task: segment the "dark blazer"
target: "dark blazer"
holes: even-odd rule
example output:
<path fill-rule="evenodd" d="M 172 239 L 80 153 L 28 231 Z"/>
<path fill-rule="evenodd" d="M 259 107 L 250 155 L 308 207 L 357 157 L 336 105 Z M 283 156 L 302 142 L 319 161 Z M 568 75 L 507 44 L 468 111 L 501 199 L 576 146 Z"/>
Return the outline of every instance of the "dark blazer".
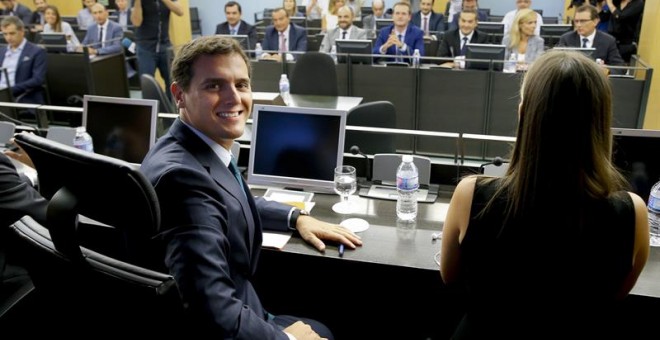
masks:
<path fill-rule="evenodd" d="M 46 51 L 34 44 L 27 41 L 19 59 L 15 76 L 15 84 L 11 84 L 12 95 L 16 98 L 22 95 L 20 102 L 24 103 L 45 104 L 45 99 L 43 85 L 45 81 L 46 71 Z M 2 46 L 0 49 L 0 65 L 3 64 L 7 46 Z M 4 76 L 3 72 L 0 77 Z"/>
<path fill-rule="evenodd" d="M 595 59 L 602 59 L 606 65 L 613 65 L 617 66 L 626 65 L 618 50 L 615 38 L 608 34 L 597 30 L 593 42 L 592 46 L 595 50 L 593 57 Z M 574 47 L 580 47 L 582 44 L 579 34 L 575 31 L 565 33 L 561 36 L 557 45 L 557 46 Z"/>
<path fill-rule="evenodd" d="M 107 32 L 105 32 L 105 39 L 106 43 L 103 48 L 99 39 L 99 26 L 96 24 L 89 26 L 85 36 L 82 42 L 83 45 L 91 45 L 91 47 L 96 49 L 99 55 L 113 54 L 122 52 L 122 48 L 121 41 L 124 35 L 121 25 L 113 21 L 108 20 Z"/>
<path fill-rule="evenodd" d="M 459 28 L 458 23 L 460 17 L 460 11 L 459 13 L 455 13 L 451 22 L 449 22 L 447 30 L 452 30 L 457 29 Z M 488 14 L 485 10 L 479 9 L 477 11 L 477 17 L 478 21 L 482 21 L 484 22 L 488 21 Z"/>
<path fill-rule="evenodd" d="M 432 12 L 431 15 L 429 25 L 429 30 L 437 32 L 445 31 L 444 15 L 438 13 Z M 423 30 L 422 23 L 421 10 L 413 14 L 411 22 L 418 27 Z"/>
<path fill-rule="evenodd" d="M 454 57 L 460 55 L 461 45 L 461 41 L 460 34 L 458 29 L 455 30 L 447 31 L 444 36 L 439 46 L 437 56 L 440 57 Z M 486 33 L 475 30 L 469 42 L 470 43 L 485 44 L 488 40 L 488 36 Z"/>
<path fill-rule="evenodd" d="M 2 10 L 1 14 L 6 16 L 7 15 L 12 15 L 11 13 L 13 12 L 13 15 L 19 17 L 23 22 L 25 26 L 26 25 L 32 24 L 32 11 L 27 7 L 19 3 L 18 3 L 15 11 L 12 9 L 6 9 Z"/>
<path fill-rule="evenodd" d="M 407 50 L 401 55 L 412 55 L 415 49 L 419 49 L 420 55 L 424 56 L 424 42 L 423 31 L 416 26 L 409 24 L 407 27 L 404 42 L 407 46 Z M 373 50 L 373 54 L 381 54 L 380 50 L 381 46 L 387 42 L 389 36 L 394 28 L 393 24 L 381 29 Z M 395 46 L 390 46 L 386 51 L 386 55 L 397 55 L 397 50 Z"/>
<path fill-rule="evenodd" d="M 177 118 L 166 135 L 160 138 L 144 159 L 140 169 L 155 187 L 161 208 L 162 220 L 161 232 L 154 238 L 163 251 L 164 264 L 175 279 L 192 319 L 200 323 L 201 328 L 211 328 L 219 338 L 251 339 L 278 339 L 289 339 L 268 317 L 251 282 L 258 263 L 262 240 L 262 227 L 283 231 L 287 230 L 288 216 L 292 208 L 280 203 L 267 201 L 262 198 L 253 199 L 246 184 L 242 188 L 230 170 L 221 161 L 215 152 L 187 126 Z"/>
<path fill-rule="evenodd" d="M 237 34 L 242 35 L 247 35 L 249 40 L 249 49 L 254 51 L 257 41 L 257 34 L 255 26 L 249 24 L 242 19 Z M 215 34 L 230 34 L 229 25 L 226 21 L 217 25 Z"/>
<path fill-rule="evenodd" d="M 33 24 L 37 25 L 41 25 L 41 19 L 40 12 L 36 11 L 32 13 L 30 23 Z M 45 18 L 43 24 L 45 25 Z"/>
<path fill-rule="evenodd" d="M 289 32 L 288 51 L 294 51 L 307 52 L 307 34 L 304 28 L 294 24 L 290 24 Z M 262 45 L 263 51 L 277 51 L 279 48 L 279 33 L 272 25 L 267 27 Z"/>

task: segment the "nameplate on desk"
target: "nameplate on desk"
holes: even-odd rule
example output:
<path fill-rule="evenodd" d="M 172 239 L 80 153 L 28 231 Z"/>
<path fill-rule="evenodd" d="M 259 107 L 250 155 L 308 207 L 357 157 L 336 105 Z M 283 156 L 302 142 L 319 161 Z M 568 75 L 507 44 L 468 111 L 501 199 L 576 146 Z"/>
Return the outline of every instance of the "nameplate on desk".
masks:
<path fill-rule="evenodd" d="M 252 92 L 253 104 L 276 105 L 285 106 L 285 104 L 281 97 L 279 93 L 275 92 Z"/>

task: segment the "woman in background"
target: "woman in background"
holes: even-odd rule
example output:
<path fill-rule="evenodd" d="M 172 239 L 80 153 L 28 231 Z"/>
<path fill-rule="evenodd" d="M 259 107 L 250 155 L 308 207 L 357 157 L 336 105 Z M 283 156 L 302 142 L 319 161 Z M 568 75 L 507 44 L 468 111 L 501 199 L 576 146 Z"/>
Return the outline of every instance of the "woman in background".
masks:
<path fill-rule="evenodd" d="M 443 228 L 440 268 L 442 279 L 446 285 L 459 284 L 466 289 L 467 310 L 452 339 L 597 338 L 617 330 L 617 302 L 628 296 L 649 257 L 649 229 L 645 202 L 637 195 L 624 190 L 625 181 L 611 163 L 612 143 L 612 93 L 608 79 L 597 64 L 579 52 L 553 51 L 545 52 L 529 69 L 522 84 L 517 138 L 506 174 L 501 178 L 474 176 L 462 179 L 453 194 Z"/>
<path fill-rule="evenodd" d="M 345 5 L 345 0 L 330 0 L 327 10 L 324 13 L 322 20 L 322 32 L 326 32 L 333 29 L 337 27 L 338 21 L 337 10 Z"/>
<path fill-rule="evenodd" d="M 518 65 L 518 70 L 526 70 L 529 65 L 544 51 L 544 39 L 535 34 L 537 23 L 537 13 L 530 9 L 521 9 L 516 14 L 509 34 L 503 37 L 502 44 L 506 46 L 505 60 L 510 60 L 512 54 L 515 54 Z"/>
<path fill-rule="evenodd" d="M 62 33 L 66 36 L 67 42 L 67 51 L 72 52 L 76 50 L 80 43 L 71 26 L 66 22 L 62 21 L 59 11 L 56 6 L 50 5 L 46 7 L 44 14 L 46 24 L 44 26 L 43 33 Z"/>
<path fill-rule="evenodd" d="M 304 13 L 299 12 L 297 6 L 297 1 L 295 0 L 283 0 L 283 7 L 287 13 L 289 18 L 290 17 L 305 17 Z"/>

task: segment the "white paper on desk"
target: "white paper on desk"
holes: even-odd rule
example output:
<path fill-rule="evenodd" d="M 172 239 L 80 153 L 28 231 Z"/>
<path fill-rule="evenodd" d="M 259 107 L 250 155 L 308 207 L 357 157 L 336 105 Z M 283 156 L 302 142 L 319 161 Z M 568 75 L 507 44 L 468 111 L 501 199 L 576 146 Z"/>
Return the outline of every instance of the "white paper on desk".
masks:
<path fill-rule="evenodd" d="M 263 247 L 273 248 L 281 250 L 287 243 L 292 236 L 292 232 L 274 232 L 270 231 L 268 232 L 263 232 L 262 248 Z"/>

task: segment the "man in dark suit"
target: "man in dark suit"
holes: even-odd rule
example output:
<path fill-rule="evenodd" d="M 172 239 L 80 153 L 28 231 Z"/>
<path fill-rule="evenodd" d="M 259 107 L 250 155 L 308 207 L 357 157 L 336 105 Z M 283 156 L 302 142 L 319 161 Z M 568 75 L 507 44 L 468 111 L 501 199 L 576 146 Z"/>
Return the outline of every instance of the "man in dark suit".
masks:
<path fill-rule="evenodd" d="M 262 46 L 264 51 L 277 51 L 280 53 L 263 53 L 262 58 L 272 60 L 281 61 L 281 53 L 285 53 L 287 60 L 295 60 L 296 56 L 286 52 L 294 51 L 307 52 L 307 34 L 304 28 L 290 22 L 287 12 L 282 8 L 273 9 L 272 16 L 273 25 L 267 26 Z"/>
<path fill-rule="evenodd" d="M 1 29 L 7 43 L 7 45 L 0 48 L 0 65 L 8 70 L 8 79 L 5 78 L 5 72 L 0 73 L 0 87 L 5 87 L 9 84 L 13 95 L 16 101 L 23 103 L 45 104 L 45 99 L 43 86 L 46 74 L 46 51 L 30 42 L 25 39 L 25 28 L 23 22 L 17 17 L 13 16 L 9 16 L 4 18 L 0 24 Z"/>
<path fill-rule="evenodd" d="M 458 21 L 459 29 L 451 30 L 446 32 L 438 49 L 438 57 L 448 57 L 465 56 L 466 44 L 471 43 L 483 44 L 487 43 L 488 37 L 486 33 L 476 30 L 478 25 L 477 12 L 474 10 L 464 10 L 459 13 Z"/>
<path fill-rule="evenodd" d="M 557 46 L 596 48 L 592 57 L 595 59 L 601 59 L 605 65 L 621 66 L 626 64 L 621 56 L 617 47 L 615 38 L 608 34 L 596 29 L 599 20 L 598 11 L 593 5 L 582 5 L 576 9 L 573 22 L 576 26 L 576 30 L 563 34 L 560 38 Z M 614 73 L 624 73 L 621 69 Z"/>
<path fill-rule="evenodd" d="M 328 329 L 318 322 L 287 316 L 274 316 L 265 310 L 250 280 L 255 273 L 262 241 L 262 228 L 284 231 L 297 230 L 298 234 L 320 251 L 326 249 L 322 239 L 344 244 L 352 249 L 361 244 L 360 238 L 345 228 L 316 220 L 297 208 L 276 202 L 254 197 L 240 175 L 230 150 L 234 140 L 242 135 L 252 107 L 252 95 L 250 84 L 249 59 L 234 39 L 216 36 L 203 36 L 185 44 L 178 52 L 173 63 L 171 89 L 179 110 L 179 116 L 165 135 L 161 137 L 142 162 L 141 170 L 154 186 L 159 200 L 162 216 L 161 232 L 153 238 L 162 250 L 164 264 L 176 280 L 183 300 L 195 328 L 212 330 L 220 338 L 247 339 L 289 339 L 287 333 L 299 340 L 332 336 Z"/>
<path fill-rule="evenodd" d="M 113 54 L 122 52 L 121 40 L 124 34 L 123 30 L 119 24 L 108 19 L 109 14 L 104 5 L 97 3 L 91 7 L 91 11 L 96 23 L 88 27 L 85 37 L 82 42 L 82 45 L 88 45 L 88 50 L 90 55 L 100 55 Z"/>
<path fill-rule="evenodd" d="M 478 0 L 463 0 L 461 10 L 475 10 L 477 13 L 477 17 L 478 21 L 482 21 L 484 22 L 488 21 L 488 12 L 484 10 L 478 8 Z M 460 12 L 454 14 L 452 19 L 449 23 L 447 30 L 451 30 L 458 29 L 458 25 Z"/>
<path fill-rule="evenodd" d="M 420 28 L 410 24 L 411 15 L 411 7 L 408 3 L 400 2 L 393 6 L 393 24 L 381 29 L 373 50 L 373 54 L 378 54 L 400 56 L 412 56 L 415 49 L 419 49 L 420 55 L 424 56 L 424 34 Z M 396 58 L 395 61 L 404 62 L 410 62 L 409 58 Z M 390 61 L 392 59 L 385 59 Z"/>
<path fill-rule="evenodd" d="M 256 28 L 241 19 L 242 11 L 240 4 L 234 1 L 230 1 L 226 3 L 224 8 L 227 21 L 224 22 L 217 25 L 215 34 L 248 35 L 249 50 L 254 50 L 257 42 L 257 37 Z"/>
<path fill-rule="evenodd" d="M 423 31 L 425 39 L 436 39 L 436 33 L 445 31 L 444 15 L 433 12 L 433 5 L 435 0 L 420 0 L 420 11 L 413 14 L 411 22 Z"/>
<path fill-rule="evenodd" d="M 2 4 L 3 4 L 5 9 L 1 13 L 2 15 L 7 16 L 15 16 L 21 19 L 24 25 L 28 25 L 32 24 L 32 11 L 27 7 L 17 2 L 17 0 L 1 0 Z"/>
<path fill-rule="evenodd" d="M 32 26 L 32 31 L 39 32 L 43 30 L 43 25 L 45 25 L 45 11 L 48 5 L 46 0 L 34 0 L 35 10 L 32 14 L 31 22 Z"/>

